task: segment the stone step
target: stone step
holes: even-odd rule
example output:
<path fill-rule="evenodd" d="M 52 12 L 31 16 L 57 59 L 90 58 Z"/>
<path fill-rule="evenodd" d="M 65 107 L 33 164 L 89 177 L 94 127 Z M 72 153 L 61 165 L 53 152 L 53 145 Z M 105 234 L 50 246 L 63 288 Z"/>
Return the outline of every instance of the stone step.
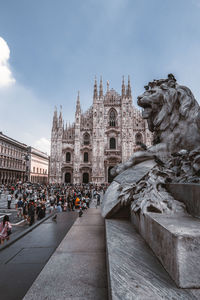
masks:
<path fill-rule="evenodd" d="M 132 221 L 135 225 L 142 236 L 159 259 L 167 271 L 176 283 L 178 287 L 185 288 L 200 288 L 200 220 L 189 215 L 179 216 L 181 215 L 169 215 L 154 213 L 148 213 L 139 216 L 133 213 L 132 214 Z"/>
<path fill-rule="evenodd" d="M 175 284 L 144 240 L 137 232 L 135 228 L 128 219 L 106 219 L 106 236 L 107 260 L 109 297 L 113 300 L 144 300 L 150 299 L 154 300 L 161 299 L 185 299 L 189 300 L 194 299 L 200 299 L 200 290 L 190 289 L 179 289 Z"/>

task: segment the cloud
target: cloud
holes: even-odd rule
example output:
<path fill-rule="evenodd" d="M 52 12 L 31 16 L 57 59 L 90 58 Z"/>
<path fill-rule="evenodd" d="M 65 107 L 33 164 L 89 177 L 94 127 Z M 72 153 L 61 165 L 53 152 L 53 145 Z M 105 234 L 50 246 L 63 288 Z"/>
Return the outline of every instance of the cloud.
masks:
<path fill-rule="evenodd" d="M 14 83 L 15 83 L 15 80 L 10 69 L 9 63 L 8 63 L 10 56 L 10 50 L 5 40 L 1 37 L 0 38 L 0 87 L 5 87 L 9 86 Z"/>
<path fill-rule="evenodd" d="M 47 103 L 38 98 L 32 90 L 22 86 L 17 83 L 8 89 L 0 89 L 0 130 L 6 135 L 30 146 L 34 146 L 36 148 L 37 143 L 41 150 L 45 152 L 49 152 L 48 143 L 43 140 L 43 136 L 48 140 L 50 137 L 53 112 L 53 108 Z M 39 145 L 37 141 L 40 141 Z"/>
<path fill-rule="evenodd" d="M 47 138 L 43 137 L 41 138 L 35 142 L 34 147 L 48 154 L 49 156 L 50 150 L 50 142 Z"/>
<path fill-rule="evenodd" d="M 33 146 L 38 149 L 49 154 L 50 150 L 50 141 L 48 140 L 50 133 L 50 129 L 52 117 L 52 113 L 50 106 L 41 99 L 39 99 L 31 89 L 24 86 L 17 82 L 16 81 L 13 76 L 9 64 L 10 50 L 5 40 L 0 36 L 0 108 L 1 106 L 0 115 L 0 131 L 9 136 L 29 146 Z M 10 87 L 8 89 L 4 87 Z"/>

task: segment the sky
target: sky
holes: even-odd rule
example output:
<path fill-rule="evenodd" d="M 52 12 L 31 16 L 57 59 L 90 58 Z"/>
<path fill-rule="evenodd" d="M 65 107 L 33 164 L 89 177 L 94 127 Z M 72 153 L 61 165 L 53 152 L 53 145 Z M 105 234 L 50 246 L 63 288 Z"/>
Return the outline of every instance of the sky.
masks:
<path fill-rule="evenodd" d="M 173 73 L 179 83 L 188 86 L 192 91 L 199 103 L 200 99 L 200 0 L 33 0 L 0 0 L 0 131 L 17 140 L 49 153 L 52 121 L 55 106 L 62 107 L 64 120 L 73 122 L 75 111 L 77 94 L 79 90 L 82 110 L 87 110 L 92 104 L 94 78 L 102 76 L 105 90 L 107 79 L 110 83 L 110 87 L 120 93 L 122 77 L 124 74 L 126 82 L 130 74 L 132 88 L 133 102 L 136 106 L 137 96 L 143 92 L 146 84 L 154 79 L 165 78 L 168 73 Z"/>

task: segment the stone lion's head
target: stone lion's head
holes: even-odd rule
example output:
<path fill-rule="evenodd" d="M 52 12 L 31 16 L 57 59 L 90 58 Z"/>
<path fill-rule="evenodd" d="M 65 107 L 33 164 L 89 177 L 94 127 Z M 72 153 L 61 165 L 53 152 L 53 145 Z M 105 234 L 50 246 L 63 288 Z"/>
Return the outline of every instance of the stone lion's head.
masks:
<path fill-rule="evenodd" d="M 177 84 L 175 77 L 171 74 L 169 74 L 167 79 L 155 80 L 149 83 L 145 88 L 145 92 L 138 97 L 138 105 L 143 108 L 143 118 L 147 120 L 149 128 L 154 134 L 154 143 L 166 143 L 171 153 L 172 152 L 177 151 L 184 148 L 190 150 L 200 144 L 200 111 L 199 106 L 192 93 L 189 88 Z"/>

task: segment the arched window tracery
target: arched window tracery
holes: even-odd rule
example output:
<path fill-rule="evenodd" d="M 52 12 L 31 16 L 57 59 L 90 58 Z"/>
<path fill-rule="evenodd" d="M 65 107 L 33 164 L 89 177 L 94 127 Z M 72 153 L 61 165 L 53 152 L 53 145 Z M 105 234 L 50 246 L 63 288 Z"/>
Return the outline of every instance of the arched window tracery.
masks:
<path fill-rule="evenodd" d="M 143 139 L 142 134 L 138 132 L 137 134 L 136 132 L 135 139 L 136 145 L 143 143 Z"/>
<path fill-rule="evenodd" d="M 70 162 L 71 160 L 71 154 L 72 153 L 68 152 L 66 154 L 66 162 Z"/>
<path fill-rule="evenodd" d="M 115 110 L 113 109 L 112 108 L 109 114 L 109 126 L 114 127 L 116 127 L 117 119 L 117 114 Z"/>
<path fill-rule="evenodd" d="M 84 133 L 83 137 L 83 141 L 84 145 L 89 145 L 90 143 L 90 136 L 87 132 L 85 133 Z"/>
<path fill-rule="evenodd" d="M 111 139 L 110 137 L 110 149 L 116 149 L 116 140 L 113 136 Z"/>
<path fill-rule="evenodd" d="M 84 162 L 88 162 L 88 152 L 84 152 Z"/>

